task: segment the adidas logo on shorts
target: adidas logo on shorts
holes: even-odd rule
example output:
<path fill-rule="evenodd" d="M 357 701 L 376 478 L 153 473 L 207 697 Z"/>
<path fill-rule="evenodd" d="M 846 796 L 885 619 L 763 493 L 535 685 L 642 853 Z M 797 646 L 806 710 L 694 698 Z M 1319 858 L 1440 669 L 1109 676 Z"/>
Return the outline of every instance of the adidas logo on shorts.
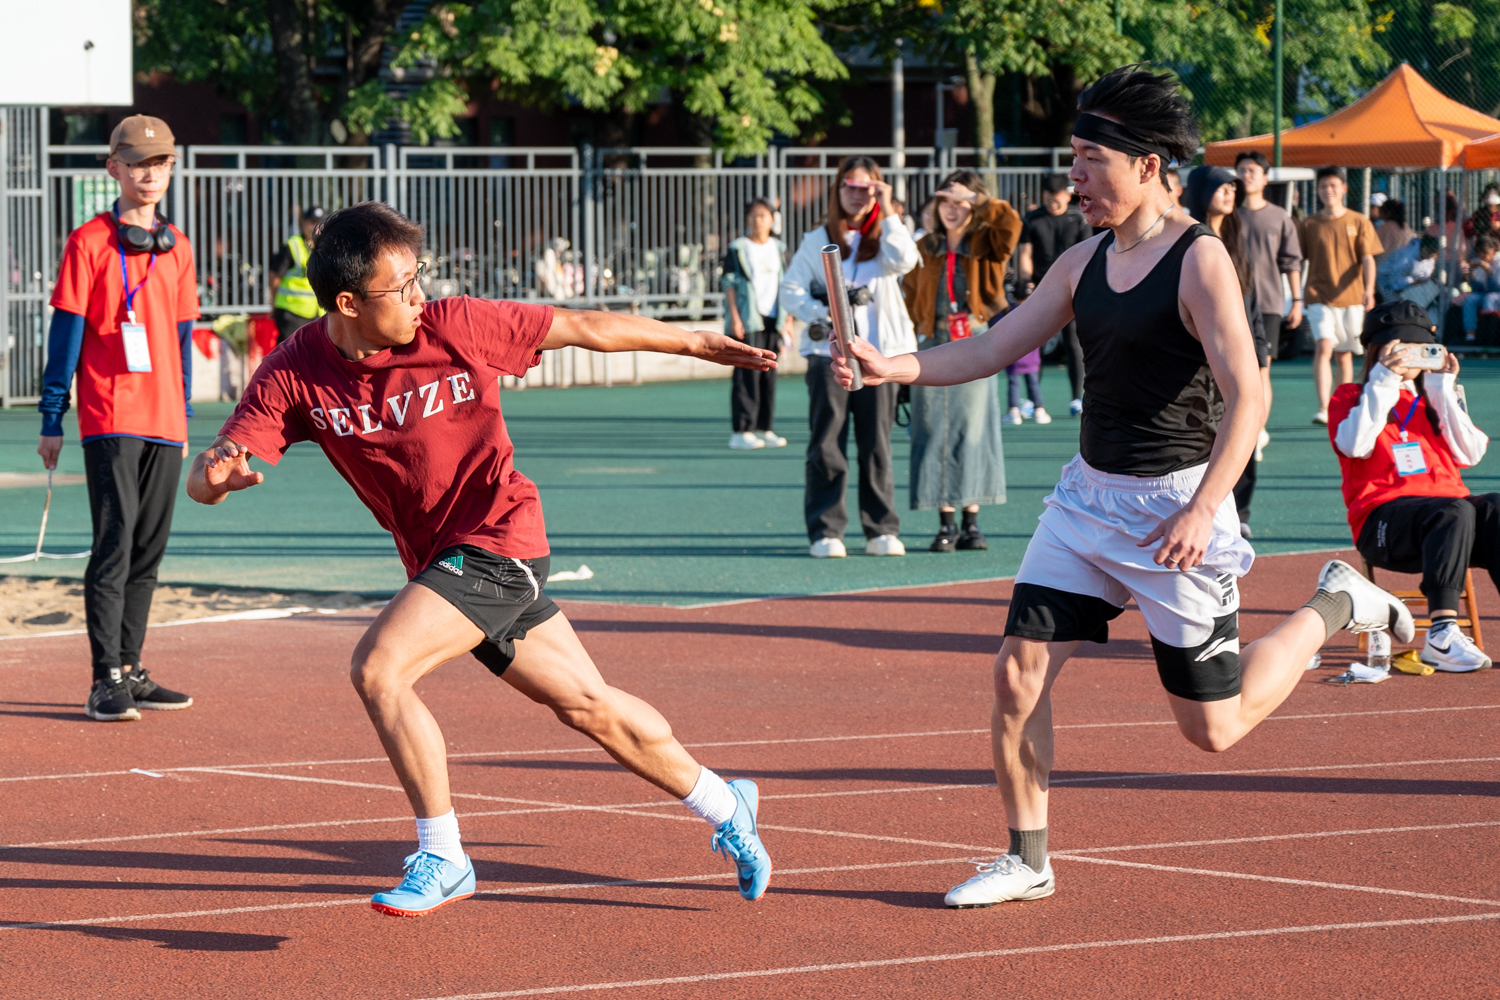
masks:
<path fill-rule="evenodd" d="M 461 567 L 463 559 L 462 555 L 456 555 L 445 559 L 441 560 L 435 564 L 437 568 L 444 570 L 456 576 L 462 577 L 464 574 Z"/>

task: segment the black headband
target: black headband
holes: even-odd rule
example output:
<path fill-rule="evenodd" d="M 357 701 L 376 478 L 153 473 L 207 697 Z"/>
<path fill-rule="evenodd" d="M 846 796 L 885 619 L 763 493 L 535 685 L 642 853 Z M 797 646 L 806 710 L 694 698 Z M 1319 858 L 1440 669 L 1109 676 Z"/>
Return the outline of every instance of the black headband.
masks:
<path fill-rule="evenodd" d="M 1166 148 L 1141 137 L 1123 125 L 1090 113 L 1082 113 L 1077 117 L 1072 134 L 1077 137 L 1133 156 L 1158 155 L 1164 168 L 1174 158 Z"/>

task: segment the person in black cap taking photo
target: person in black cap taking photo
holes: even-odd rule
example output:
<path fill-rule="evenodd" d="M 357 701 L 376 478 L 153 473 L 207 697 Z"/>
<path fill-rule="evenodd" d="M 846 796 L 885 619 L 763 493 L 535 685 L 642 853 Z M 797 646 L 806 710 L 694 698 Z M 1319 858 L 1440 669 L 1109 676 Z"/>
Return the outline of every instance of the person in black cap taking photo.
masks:
<path fill-rule="evenodd" d="M 1366 352 L 1362 383 L 1339 386 L 1330 400 L 1328 427 L 1340 463 L 1349 522 L 1357 549 L 1372 566 L 1397 572 L 1422 574 L 1420 588 L 1428 601 L 1431 624 L 1420 656 L 1439 671 L 1464 672 L 1488 668 L 1492 661 L 1456 626 L 1457 610 L 1469 567 L 1486 568 L 1500 584 L 1500 493 L 1472 497 L 1458 470 L 1476 465 L 1485 455 L 1489 439 L 1471 421 L 1458 379 L 1459 360 L 1436 343 L 1435 328 L 1427 312 L 1410 301 L 1384 303 L 1366 315 L 1361 340 Z"/>
<path fill-rule="evenodd" d="M 289 239 L 271 260 L 269 268 L 269 288 L 273 296 L 273 315 L 278 329 L 277 344 L 282 343 L 298 329 L 323 314 L 306 275 L 306 266 L 311 250 L 313 238 L 326 213 L 322 207 L 314 205 L 303 211 L 300 224 L 300 232 Z"/>

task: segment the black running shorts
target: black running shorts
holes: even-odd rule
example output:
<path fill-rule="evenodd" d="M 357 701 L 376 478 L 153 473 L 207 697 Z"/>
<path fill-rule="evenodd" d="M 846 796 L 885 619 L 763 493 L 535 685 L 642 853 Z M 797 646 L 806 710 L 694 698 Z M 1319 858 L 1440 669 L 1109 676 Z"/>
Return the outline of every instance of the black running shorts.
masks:
<path fill-rule="evenodd" d="M 561 611 L 543 591 L 550 568 L 550 557 L 522 560 L 501 556 L 470 545 L 459 545 L 443 550 L 432 563 L 412 580 L 445 598 L 486 634 L 486 639 L 472 649 L 473 656 L 498 677 L 503 674 L 515 657 L 515 640 L 523 640 L 529 631 Z"/>

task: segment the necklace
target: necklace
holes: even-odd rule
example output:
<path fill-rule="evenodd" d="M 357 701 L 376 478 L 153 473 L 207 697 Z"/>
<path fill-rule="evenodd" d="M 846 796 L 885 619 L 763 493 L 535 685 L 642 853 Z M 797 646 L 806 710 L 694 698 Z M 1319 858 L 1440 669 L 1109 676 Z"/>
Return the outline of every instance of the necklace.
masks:
<path fill-rule="evenodd" d="M 1128 246 L 1121 249 L 1117 242 L 1110 247 L 1112 253 L 1119 254 L 1129 251 L 1149 237 L 1157 225 L 1160 224 L 1165 217 L 1172 212 L 1175 206 L 1169 205 L 1169 207 L 1151 224 L 1143 234 Z"/>

